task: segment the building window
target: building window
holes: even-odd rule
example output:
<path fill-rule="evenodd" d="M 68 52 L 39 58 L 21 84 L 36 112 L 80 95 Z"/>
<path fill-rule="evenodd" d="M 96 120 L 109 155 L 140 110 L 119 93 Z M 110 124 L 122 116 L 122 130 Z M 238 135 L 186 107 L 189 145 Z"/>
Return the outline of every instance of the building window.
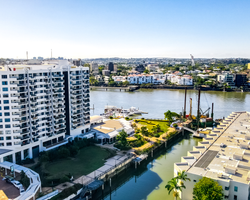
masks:
<path fill-rule="evenodd" d="M 3 128 L 3 125 L 0 125 L 0 128 Z"/>
<path fill-rule="evenodd" d="M 3 94 L 3 96 L 4 98 L 8 98 L 9 97 L 8 94 Z"/>
<path fill-rule="evenodd" d="M 6 128 L 11 128 L 11 125 L 10 124 L 6 124 L 5 127 Z"/>
<path fill-rule="evenodd" d="M 234 191 L 237 192 L 238 191 L 238 187 L 236 186 L 234 186 Z"/>
<path fill-rule="evenodd" d="M 2 137 L 0 137 L 0 140 L 4 140 L 4 138 Z"/>
<path fill-rule="evenodd" d="M 10 122 L 10 118 L 5 118 L 5 122 Z"/>
<path fill-rule="evenodd" d="M 6 144 L 8 145 L 6 146 L 12 146 L 12 143 L 10 142 Z"/>
<path fill-rule="evenodd" d="M 0 119 L 0 122 L 2 122 L 2 119 Z"/>
<path fill-rule="evenodd" d="M 2 79 L 7 79 L 7 75 L 2 75 Z"/>
<path fill-rule="evenodd" d="M 4 143 L 0 143 L 0 146 L 4 146 Z"/>
<path fill-rule="evenodd" d="M 9 136 L 5 138 L 7 139 L 5 140 L 11 140 L 11 137 Z"/>
<path fill-rule="evenodd" d="M 2 88 L 2 91 L 8 91 L 8 88 Z"/>
<path fill-rule="evenodd" d="M 10 116 L 10 113 L 9 112 L 5 112 L 4 115 L 5 116 Z"/>
<path fill-rule="evenodd" d="M 225 190 L 228 191 L 229 189 L 230 188 L 225 186 Z"/>
<path fill-rule="evenodd" d="M 195 182 L 196 182 L 196 180 L 192 180 Z"/>
<path fill-rule="evenodd" d="M 9 110 L 9 106 L 4 106 L 4 110 Z"/>
<path fill-rule="evenodd" d="M 11 134 L 11 131 L 10 130 L 6 130 L 5 133 L 6 134 Z"/>
<path fill-rule="evenodd" d="M 8 82 L 6 81 L 2 81 L 2 85 L 8 85 Z"/>
<path fill-rule="evenodd" d="M 234 200 L 237 200 L 237 195 L 234 195 Z"/>
<path fill-rule="evenodd" d="M 9 104 L 9 100 L 3 100 L 4 105 L 5 104 Z"/>

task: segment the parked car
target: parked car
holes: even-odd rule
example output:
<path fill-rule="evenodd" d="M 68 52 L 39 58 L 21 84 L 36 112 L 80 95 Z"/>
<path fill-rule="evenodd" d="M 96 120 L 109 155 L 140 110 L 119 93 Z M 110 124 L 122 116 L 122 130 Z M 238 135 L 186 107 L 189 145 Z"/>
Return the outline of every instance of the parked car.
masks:
<path fill-rule="evenodd" d="M 20 195 L 24 193 L 25 191 L 24 187 L 21 185 L 20 189 L 19 187 L 20 193 Z"/>
<path fill-rule="evenodd" d="M 19 181 L 14 180 L 13 182 L 12 180 L 12 183 L 15 187 L 19 189 L 22 185 Z"/>
<path fill-rule="evenodd" d="M 5 176 L 5 178 L 4 178 L 7 183 L 12 183 L 13 180 L 14 182 L 14 178 L 10 176 Z"/>

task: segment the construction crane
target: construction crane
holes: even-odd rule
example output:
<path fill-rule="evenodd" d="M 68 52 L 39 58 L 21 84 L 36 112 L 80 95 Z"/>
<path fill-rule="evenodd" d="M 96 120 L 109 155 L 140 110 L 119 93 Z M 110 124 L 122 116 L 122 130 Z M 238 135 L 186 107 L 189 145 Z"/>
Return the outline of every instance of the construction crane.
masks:
<path fill-rule="evenodd" d="M 192 54 L 190 54 L 191 58 L 191 66 L 194 67 L 195 65 L 194 58 Z"/>
<path fill-rule="evenodd" d="M 190 106 L 189 119 L 193 120 L 191 119 L 193 119 L 192 114 L 192 98 L 190 98 Z"/>

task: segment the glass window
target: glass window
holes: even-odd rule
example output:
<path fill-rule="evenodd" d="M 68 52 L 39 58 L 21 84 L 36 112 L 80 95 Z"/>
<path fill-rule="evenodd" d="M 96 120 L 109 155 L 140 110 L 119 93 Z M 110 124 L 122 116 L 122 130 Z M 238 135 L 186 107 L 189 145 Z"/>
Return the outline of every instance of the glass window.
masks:
<path fill-rule="evenodd" d="M 225 190 L 230 190 L 228 189 L 230 188 L 225 186 Z"/>
<path fill-rule="evenodd" d="M 4 105 L 5 104 L 9 104 L 9 100 L 3 100 Z"/>
<path fill-rule="evenodd" d="M 5 138 L 7 139 L 5 140 L 11 140 L 11 137 L 9 136 Z"/>
<path fill-rule="evenodd" d="M 9 110 L 9 106 L 4 106 L 4 110 Z"/>
<path fill-rule="evenodd" d="M 3 94 L 4 99 L 5 98 L 8 98 L 8 94 Z"/>
<path fill-rule="evenodd" d="M 8 85 L 8 82 L 6 81 L 2 81 L 2 85 Z"/>
<path fill-rule="evenodd" d="M 2 122 L 2 119 L 0 119 L 0 122 Z"/>
<path fill-rule="evenodd" d="M 6 130 L 5 133 L 6 134 L 11 134 L 11 131 L 10 130 Z"/>
<path fill-rule="evenodd" d="M 7 79 L 7 75 L 2 75 L 2 79 Z"/>
<path fill-rule="evenodd" d="M 4 140 L 4 137 L 0 137 L 0 140 Z"/>
<path fill-rule="evenodd" d="M 0 125 L 0 128 L 3 128 L 3 125 Z"/>
<path fill-rule="evenodd" d="M 9 112 L 5 112 L 4 115 L 5 116 L 10 116 L 10 113 Z"/>
<path fill-rule="evenodd" d="M 0 109 L 1 111 L 1 107 L 0 105 Z"/>
<path fill-rule="evenodd" d="M 6 146 L 12 146 L 12 143 L 10 142 L 6 144 L 8 145 Z"/>
<path fill-rule="evenodd" d="M 11 128 L 11 125 L 10 124 L 6 124 L 5 127 L 6 128 Z"/>
<path fill-rule="evenodd" d="M 10 118 L 5 118 L 5 122 L 10 122 Z"/>
<path fill-rule="evenodd" d="M 2 113 L 0 113 L 0 116 L 2 116 Z"/>
<path fill-rule="evenodd" d="M 234 191 L 237 192 L 238 191 L 238 187 L 236 186 L 234 186 Z"/>
<path fill-rule="evenodd" d="M 8 88 L 2 88 L 3 91 L 8 91 Z"/>

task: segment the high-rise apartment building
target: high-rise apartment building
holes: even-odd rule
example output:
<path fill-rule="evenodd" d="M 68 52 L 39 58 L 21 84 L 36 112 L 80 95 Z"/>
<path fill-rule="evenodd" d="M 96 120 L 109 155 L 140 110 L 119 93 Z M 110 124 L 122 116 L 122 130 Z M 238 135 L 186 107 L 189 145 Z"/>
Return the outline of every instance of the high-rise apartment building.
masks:
<path fill-rule="evenodd" d="M 0 162 L 4 161 L 19 162 L 27 157 L 31 158 L 37 156 L 39 152 L 49 150 L 66 143 L 78 135 L 86 132 L 90 129 L 89 78 L 89 67 L 77 67 L 73 66 L 66 60 L 54 61 L 44 62 L 40 65 L 11 65 L 5 66 L 4 70 L 0 71 Z"/>

